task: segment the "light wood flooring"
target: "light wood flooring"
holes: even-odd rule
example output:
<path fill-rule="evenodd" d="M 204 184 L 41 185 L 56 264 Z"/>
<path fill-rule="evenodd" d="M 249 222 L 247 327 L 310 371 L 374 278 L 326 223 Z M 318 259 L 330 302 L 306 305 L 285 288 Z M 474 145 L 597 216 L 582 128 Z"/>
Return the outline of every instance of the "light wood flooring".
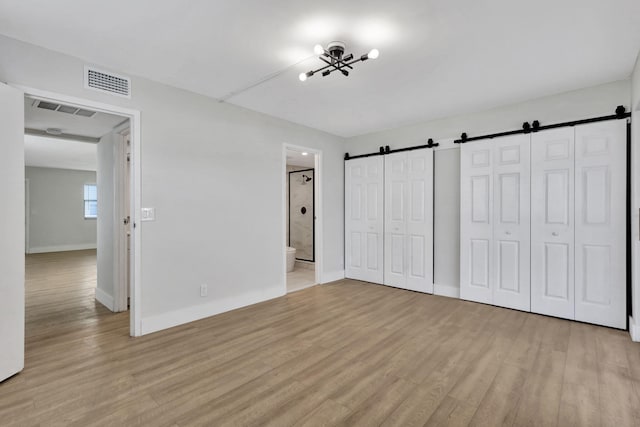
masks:
<path fill-rule="evenodd" d="M 94 302 L 95 251 L 27 256 L 27 334 L 25 371 L 0 385 L 0 426 L 63 425 L 141 425 L 158 426 L 287 425 L 440 426 L 447 425 L 640 426 L 640 345 L 631 342 L 626 332 L 441 297 L 427 295 L 348 280 L 310 288 L 277 299 L 136 339 L 128 337 L 128 314 L 112 314 Z"/>

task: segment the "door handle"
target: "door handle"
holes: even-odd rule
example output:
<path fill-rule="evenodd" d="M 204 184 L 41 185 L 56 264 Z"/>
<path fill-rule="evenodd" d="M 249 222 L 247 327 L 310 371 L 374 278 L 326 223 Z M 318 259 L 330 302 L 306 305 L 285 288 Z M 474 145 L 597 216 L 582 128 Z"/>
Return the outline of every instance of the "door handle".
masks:
<path fill-rule="evenodd" d="M 506 231 L 505 234 L 507 235 L 511 235 L 511 232 L 510 231 Z"/>
<path fill-rule="evenodd" d="M 557 232 L 552 232 L 553 237 L 554 236 L 558 236 L 560 234 Z"/>

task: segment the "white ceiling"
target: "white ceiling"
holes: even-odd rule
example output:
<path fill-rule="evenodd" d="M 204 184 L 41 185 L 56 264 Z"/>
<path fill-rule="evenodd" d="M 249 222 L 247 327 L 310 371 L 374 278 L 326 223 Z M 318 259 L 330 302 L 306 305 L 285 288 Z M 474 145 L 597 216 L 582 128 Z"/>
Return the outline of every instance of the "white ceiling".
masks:
<path fill-rule="evenodd" d="M 342 136 L 352 136 L 430 119 L 479 110 L 629 77 L 640 46 L 640 0 L 539 0 L 533 1 L 499 0 L 326 0 L 321 2 L 304 0 L 192 0 L 188 2 L 176 0 L 111 0 L 106 8 L 103 2 L 60 0 L 52 2 L 0 0 L 0 33 L 85 59 L 89 62 L 134 75 L 138 75 L 220 99 L 286 68 L 287 72 L 226 101 Z M 316 75 L 303 84 L 296 79 L 299 73 L 322 65 L 315 57 L 290 67 L 312 54 L 313 45 L 336 39 L 347 42 L 347 51 L 359 55 L 376 46 L 380 51 L 380 59 L 359 64 L 348 79 L 335 73 L 325 78 Z"/>
<path fill-rule="evenodd" d="M 294 166 L 300 166 L 312 168 L 315 166 L 315 155 L 310 153 L 303 155 L 302 152 L 290 150 L 287 150 L 286 155 L 287 165 Z"/>
<path fill-rule="evenodd" d="M 25 106 L 25 128 L 41 130 L 45 130 L 48 128 L 56 128 L 61 129 L 63 133 L 68 134 L 97 138 L 101 137 L 110 132 L 119 124 L 126 120 L 125 117 L 104 113 L 97 112 L 91 117 L 85 117 L 39 108 L 34 105 L 35 100 L 31 98 L 25 97 L 24 108 Z"/>
<path fill-rule="evenodd" d="M 97 148 L 96 144 L 29 135 L 25 135 L 25 166 L 31 166 L 66 169 L 95 171 L 97 164 Z"/>

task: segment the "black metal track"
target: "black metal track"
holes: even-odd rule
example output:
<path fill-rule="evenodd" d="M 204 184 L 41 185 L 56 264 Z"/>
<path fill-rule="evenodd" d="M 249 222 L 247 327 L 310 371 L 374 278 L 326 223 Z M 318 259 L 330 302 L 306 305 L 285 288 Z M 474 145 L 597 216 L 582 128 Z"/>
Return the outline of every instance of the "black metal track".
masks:
<path fill-rule="evenodd" d="M 426 148 L 433 148 L 439 146 L 439 143 L 434 143 L 433 139 L 429 138 L 427 145 L 414 146 L 391 150 L 389 145 L 383 147 L 379 147 L 379 152 L 365 154 L 353 156 L 350 156 L 349 153 L 345 153 L 344 160 L 350 160 L 360 158 L 375 156 L 384 155 L 399 152 L 409 151 L 414 150 Z"/>
<path fill-rule="evenodd" d="M 533 121 L 531 125 L 527 122 L 523 123 L 523 129 L 497 133 L 471 137 L 467 137 L 466 133 L 462 134 L 460 139 L 455 140 L 454 143 L 459 144 L 465 143 L 477 140 L 488 139 L 511 135 L 533 133 L 543 130 L 556 128 L 573 126 L 597 122 L 631 117 L 631 112 L 625 112 L 625 106 L 617 106 L 615 114 L 611 115 L 591 118 L 541 126 L 538 120 Z"/>
<path fill-rule="evenodd" d="M 616 119 L 622 119 L 631 117 L 631 113 L 626 111 L 625 106 L 618 106 L 615 111 L 615 114 L 611 115 L 559 123 L 541 126 L 539 120 L 534 120 L 531 124 L 524 122 L 521 129 L 471 137 L 468 137 L 466 133 L 462 133 L 461 138 L 454 141 L 455 144 L 461 144 L 477 140 L 488 139 L 519 134 L 523 134 L 534 133 L 543 130 L 572 126 Z M 344 159 L 347 160 L 388 154 L 425 148 L 432 148 L 440 145 L 433 142 L 433 139 L 429 138 L 428 144 L 391 150 L 389 146 L 379 147 L 379 152 L 370 153 L 359 155 L 351 156 L 346 152 Z"/>

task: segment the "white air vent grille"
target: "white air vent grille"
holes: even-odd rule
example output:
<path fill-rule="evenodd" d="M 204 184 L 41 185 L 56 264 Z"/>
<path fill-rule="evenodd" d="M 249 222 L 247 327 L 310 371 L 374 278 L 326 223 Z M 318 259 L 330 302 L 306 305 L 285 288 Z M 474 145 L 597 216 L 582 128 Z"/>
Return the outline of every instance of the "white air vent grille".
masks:
<path fill-rule="evenodd" d="M 89 110 L 67 105 L 60 104 L 36 99 L 33 103 L 33 106 L 42 109 L 64 113 L 78 116 L 87 117 L 89 118 L 94 116 L 97 112 Z"/>
<path fill-rule="evenodd" d="M 95 90 L 129 98 L 130 98 L 131 82 L 129 78 L 105 72 L 89 67 L 85 67 L 85 88 Z"/>

